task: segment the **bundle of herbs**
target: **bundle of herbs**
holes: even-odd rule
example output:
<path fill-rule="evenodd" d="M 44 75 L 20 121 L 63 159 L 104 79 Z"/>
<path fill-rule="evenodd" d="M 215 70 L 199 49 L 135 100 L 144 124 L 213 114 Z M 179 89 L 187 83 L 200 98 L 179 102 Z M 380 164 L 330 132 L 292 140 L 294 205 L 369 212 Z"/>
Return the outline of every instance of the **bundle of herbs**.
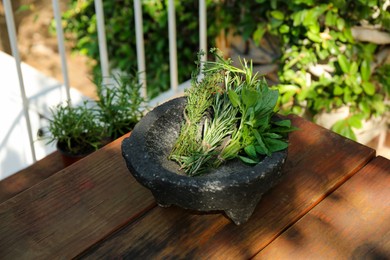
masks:
<path fill-rule="evenodd" d="M 224 60 L 215 48 L 211 50 L 215 57 L 215 61 L 207 61 L 203 63 L 203 78 L 198 80 L 195 72 L 192 78 L 191 86 L 186 93 L 187 103 L 183 113 L 185 119 L 181 128 L 179 136 L 168 158 L 176 161 L 188 176 L 200 175 L 208 172 L 211 168 L 219 166 L 227 160 L 238 158 L 245 163 L 255 165 L 265 156 L 269 156 L 274 152 L 286 149 L 288 145 L 286 138 L 287 133 L 294 130 L 290 120 L 275 119 L 275 108 L 280 92 L 270 89 L 264 79 L 253 73 L 252 62 L 241 61 L 240 68 L 233 66 L 231 60 Z"/>

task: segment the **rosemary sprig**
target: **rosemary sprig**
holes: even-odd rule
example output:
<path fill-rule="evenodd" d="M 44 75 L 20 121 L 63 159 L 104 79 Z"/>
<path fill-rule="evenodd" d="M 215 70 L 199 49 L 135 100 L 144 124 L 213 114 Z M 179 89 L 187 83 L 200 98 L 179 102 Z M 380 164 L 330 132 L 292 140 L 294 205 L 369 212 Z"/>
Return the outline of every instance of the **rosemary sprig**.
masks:
<path fill-rule="evenodd" d="M 193 74 L 190 88 L 186 91 L 187 103 L 186 107 L 183 113 L 185 120 L 181 128 L 181 132 L 177 140 L 169 157 L 169 159 L 177 161 L 182 167 L 191 163 L 191 159 L 188 157 L 197 153 L 200 149 L 200 145 L 201 136 L 198 135 L 201 119 L 205 117 L 207 110 L 211 105 L 213 101 L 213 95 L 220 90 L 223 79 L 223 72 L 221 69 L 217 69 L 210 73 L 206 73 L 203 79 L 199 83 L 196 74 Z"/>

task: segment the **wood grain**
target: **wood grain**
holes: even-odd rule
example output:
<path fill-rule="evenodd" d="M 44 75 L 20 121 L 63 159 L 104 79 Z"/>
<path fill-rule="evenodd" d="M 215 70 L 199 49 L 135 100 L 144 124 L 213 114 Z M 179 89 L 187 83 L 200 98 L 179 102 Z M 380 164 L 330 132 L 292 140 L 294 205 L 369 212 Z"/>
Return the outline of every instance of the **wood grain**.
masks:
<path fill-rule="evenodd" d="M 130 174 L 121 155 L 121 138 L 101 149 L 93 154 L 81 160 L 8 200 L 0 205 L 0 259 L 16 259 L 47 258 L 51 259 L 57 257 L 65 259 L 74 257 L 128 222 L 155 206 L 154 200 L 149 191 L 139 185 Z"/>
<path fill-rule="evenodd" d="M 43 159 L 28 167 L 8 177 L 0 182 L 0 203 L 1 203 L 21 192 L 40 182 L 45 179 L 64 168 L 62 161 L 61 156 L 58 152 L 54 152 Z"/>
<path fill-rule="evenodd" d="M 382 157 L 377 157 L 338 189 L 313 209 L 305 216 L 257 255 L 255 259 L 317 259 L 321 258 L 334 259 L 390 259 L 390 161 Z"/>
<path fill-rule="evenodd" d="M 140 219 L 129 225 L 84 253 L 81 257 L 90 259 L 101 258 L 119 258 L 134 259 L 138 258 L 153 259 L 169 258 L 188 259 L 246 259 L 255 255 L 275 238 L 299 219 L 331 192 L 348 179 L 375 156 L 375 151 L 369 148 L 344 138 L 314 124 L 297 117 L 292 117 L 294 125 L 301 129 L 290 135 L 290 143 L 288 159 L 284 168 L 286 175 L 282 182 L 263 197 L 250 220 L 241 226 L 235 226 L 220 214 L 198 214 L 173 207 L 169 208 L 154 208 Z"/>

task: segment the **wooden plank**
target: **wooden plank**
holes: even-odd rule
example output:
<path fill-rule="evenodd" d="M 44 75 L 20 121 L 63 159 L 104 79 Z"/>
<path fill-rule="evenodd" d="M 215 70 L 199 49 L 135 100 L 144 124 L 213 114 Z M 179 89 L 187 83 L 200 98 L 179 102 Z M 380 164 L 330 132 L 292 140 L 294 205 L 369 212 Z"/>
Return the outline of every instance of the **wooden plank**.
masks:
<path fill-rule="evenodd" d="M 0 259 L 47 258 L 59 257 L 67 259 L 75 256 L 106 236 L 149 209 L 155 206 L 154 200 L 149 191 L 139 185 L 130 174 L 121 155 L 120 145 L 122 138 L 108 145 L 91 155 L 66 168 L 29 189 L 0 204 Z"/>
<path fill-rule="evenodd" d="M 378 157 L 371 162 L 317 206 L 257 255 L 255 259 L 316 259 L 320 258 L 335 259 L 390 259 L 390 161 L 382 157 Z"/>
<path fill-rule="evenodd" d="M 85 253 L 82 257 L 94 259 L 98 257 L 109 258 L 115 257 L 133 259 L 142 257 L 146 259 L 176 258 L 183 259 L 214 259 L 235 259 L 248 258 L 255 255 L 276 237 L 305 214 L 328 194 L 348 179 L 374 157 L 375 151 L 369 148 L 344 138 L 314 124 L 297 117 L 292 117 L 294 125 L 302 129 L 291 134 L 288 159 L 284 168 L 286 175 L 282 182 L 263 197 L 250 220 L 241 226 L 236 226 L 219 214 L 198 214 L 173 207 L 169 208 L 154 208 L 140 219 L 98 244 L 93 248 Z"/>
<path fill-rule="evenodd" d="M 45 179 L 64 168 L 62 161 L 61 156 L 59 152 L 54 152 L 41 160 L 40 160 L 34 164 L 8 177 L 0 182 L 0 203 L 1 203 L 21 192 L 40 182 Z"/>

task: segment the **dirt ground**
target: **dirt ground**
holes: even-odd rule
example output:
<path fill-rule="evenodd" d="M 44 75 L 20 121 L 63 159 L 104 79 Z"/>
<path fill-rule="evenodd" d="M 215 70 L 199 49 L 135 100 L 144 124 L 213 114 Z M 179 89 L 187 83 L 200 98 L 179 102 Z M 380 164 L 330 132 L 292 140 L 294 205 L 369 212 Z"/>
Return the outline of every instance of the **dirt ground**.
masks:
<path fill-rule="evenodd" d="M 63 82 L 63 77 L 61 69 L 61 62 L 58 50 L 57 37 L 55 34 L 49 32 L 49 28 L 54 16 L 52 4 L 52 0 L 13 0 L 12 2 L 17 30 L 17 34 L 20 54 L 22 61 L 32 66 L 44 74 Z M 71 42 L 66 42 L 67 62 L 69 74 L 70 85 L 90 97 L 95 97 L 95 88 L 90 79 L 92 78 L 90 68 L 89 69 L 87 58 L 71 52 Z M 10 54 L 10 49 L 7 35 L 3 5 L 0 1 L 0 49 Z M 65 11 L 68 3 L 68 0 L 60 0 L 61 11 Z"/>

